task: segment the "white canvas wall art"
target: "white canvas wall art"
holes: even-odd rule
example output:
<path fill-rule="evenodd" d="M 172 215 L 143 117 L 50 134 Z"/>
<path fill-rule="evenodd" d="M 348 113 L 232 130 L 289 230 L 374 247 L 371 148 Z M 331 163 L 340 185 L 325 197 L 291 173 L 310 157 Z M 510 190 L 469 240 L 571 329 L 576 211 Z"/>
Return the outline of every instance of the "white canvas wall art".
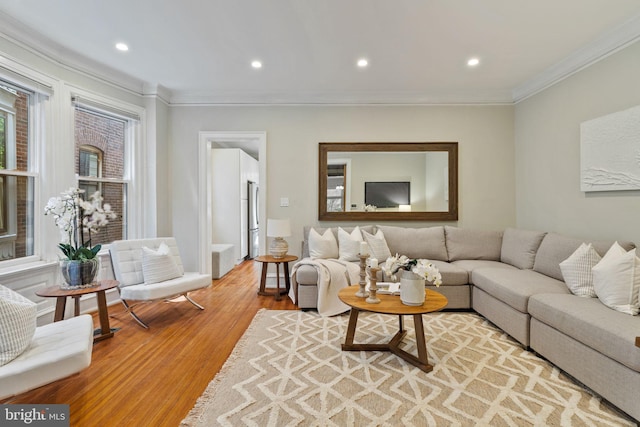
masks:
<path fill-rule="evenodd" d="M 584 122 L 581 125 L 581 190 L 586 192 L 601 191 L 634 190 L 640 189 L 640 105 L 629 109 Z"/>

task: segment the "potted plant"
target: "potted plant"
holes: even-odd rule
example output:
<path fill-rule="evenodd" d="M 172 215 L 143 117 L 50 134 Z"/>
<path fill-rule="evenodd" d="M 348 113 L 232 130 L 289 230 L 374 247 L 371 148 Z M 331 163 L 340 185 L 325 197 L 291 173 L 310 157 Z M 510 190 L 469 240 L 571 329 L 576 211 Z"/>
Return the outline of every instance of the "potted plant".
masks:
<path fill-rule="evenodd" d="M 91 235 L 108 224 L 110 219 L 115 219 L 116 215 L 111 209 L 109 204 L 102 205 L 103 199 L 98 191 L 89 196 L 89 200 L 83 200 L 82 196 L 84 190 L 72 187 L 65 191 L 60 196 L 50 198 L 45 209 L 45 215 L 53 215 L 56 226 L 60 229 L 61 241 L 58 246 L 66 258 L 60 260 L 61 272 L 68 287 L 78 287 L 87 286 L 92 284 L 99 270 L 99 263 L 97 255 L 101 248 L 100 244 L 92 245 Z"/>

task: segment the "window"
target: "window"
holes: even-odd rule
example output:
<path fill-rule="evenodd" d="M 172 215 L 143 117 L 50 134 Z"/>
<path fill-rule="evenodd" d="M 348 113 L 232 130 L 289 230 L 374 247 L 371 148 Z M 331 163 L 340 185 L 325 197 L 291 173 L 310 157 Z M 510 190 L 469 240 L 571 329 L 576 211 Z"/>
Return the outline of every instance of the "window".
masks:
<path fill-rule="evenodd" d="M 30 166 L 32 162 L 30 156 L 33 144 L 32 140 L 33 113 L 38 96 L 7 81 L 0 80 L 0 261 L 26 257 L 34 254 L 34 197 L 37 175 Z"/>
<path fill-rule="evenodd" d="M 78 187 L 85 190 L 85 198 L 98 191 L 103 198 L 103 203 L 109 203 L 113 211 L 118 215 L 117 219 L 110 221 L 108 225 L 92 236 L 92 244 L 107 244 L 115 240 L 127 239 L 127 201 L 128 185 L 125 156 L 129 130 L 134 124 L 135 120 L 117 115 L 110 112 L 106 106 L 104 110 L 95 105 L 89 106 L 75 98 L 74 103 L 74 127 L 75 139 L 76 173 L 78 177 Z"/>

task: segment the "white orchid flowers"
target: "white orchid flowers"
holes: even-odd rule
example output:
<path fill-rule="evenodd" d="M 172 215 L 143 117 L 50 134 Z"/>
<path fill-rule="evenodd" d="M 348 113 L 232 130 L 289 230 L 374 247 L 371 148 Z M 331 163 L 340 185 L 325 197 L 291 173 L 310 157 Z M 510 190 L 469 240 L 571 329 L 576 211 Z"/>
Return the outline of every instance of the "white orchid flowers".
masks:
<path fill-rule="evenodd" d="M 100 192 L 96 192 L 90 196 L 88 201 L 82 199 L 81 195 L 85 191 L 77 188 L 72 187 L 65 191 L 58 197 L 52 197 L 48 202 L 44 210 L 46 215 L 52 215 L 56 225 L 59 229 L 61 234 L 61 242 L 58 246 L 69 260 L 94 259 L 102 245 L 91 246 L 91 234 L 108 224 L 109 220 L 117 217 L 109 204 L 102 205 L 103 198 L 101 197 Z M 85 241 L 85 232 L 88 237 Z"/>
<path fill-rule="evenodd" d="M 386 275 L 394 277 L 399 270 L 403 270 L 410 271 L 438 287 L 442 284 L 442 278 L 438 268 L 433 265 L 429 260 L 423 259 L 410 259 L 404 255 L 400 256 L 397 253 L 396 255 L 388 258 L 385 262 L 382 268 Z"/>

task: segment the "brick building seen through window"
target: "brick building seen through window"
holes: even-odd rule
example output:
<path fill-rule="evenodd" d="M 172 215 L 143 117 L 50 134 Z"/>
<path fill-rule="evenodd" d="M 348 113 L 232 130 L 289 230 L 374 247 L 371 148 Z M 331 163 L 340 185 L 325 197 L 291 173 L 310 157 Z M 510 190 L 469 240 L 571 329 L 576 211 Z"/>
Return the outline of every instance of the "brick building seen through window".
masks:
<path fill-rule="evenodd" d="M 13 100 L 1 114 L 0 123 L 0 169 L 7 173 L 0 176 L 0 260 L 13 259 L 33 255 L 33 177 L 11 175 L 11 171 L 29 172 L 29 107 L 31 94 L 11 86 L 6 82 L 0 81 L 0 90 L 4 92 L 4 102 L 13 93 Z"/>
<path fill-rule="evenodd" d="M 76 172 L 79 176 L 78 187 L 85 190 L 84 198 L 88 198 L 93 192 L 99 191 L 104 199 L 102 203 L 108 203 L 117 215 L 116 219 L 110 221 L 107 226 L 91 236 L 92 245 L 109 243 L 115 240 L 126 238 L 126 232 L 124 220 L 126 213 L 126 183 L 122 183 L 124 172 L 125 136 L 127 122 L 116 117 L 111 117 L 107 114 L 76 106 L 74 118 L 75 128 L 75 158 Z M 104 182 L 109 179 L 117 180 L 121 182 Z"/>

